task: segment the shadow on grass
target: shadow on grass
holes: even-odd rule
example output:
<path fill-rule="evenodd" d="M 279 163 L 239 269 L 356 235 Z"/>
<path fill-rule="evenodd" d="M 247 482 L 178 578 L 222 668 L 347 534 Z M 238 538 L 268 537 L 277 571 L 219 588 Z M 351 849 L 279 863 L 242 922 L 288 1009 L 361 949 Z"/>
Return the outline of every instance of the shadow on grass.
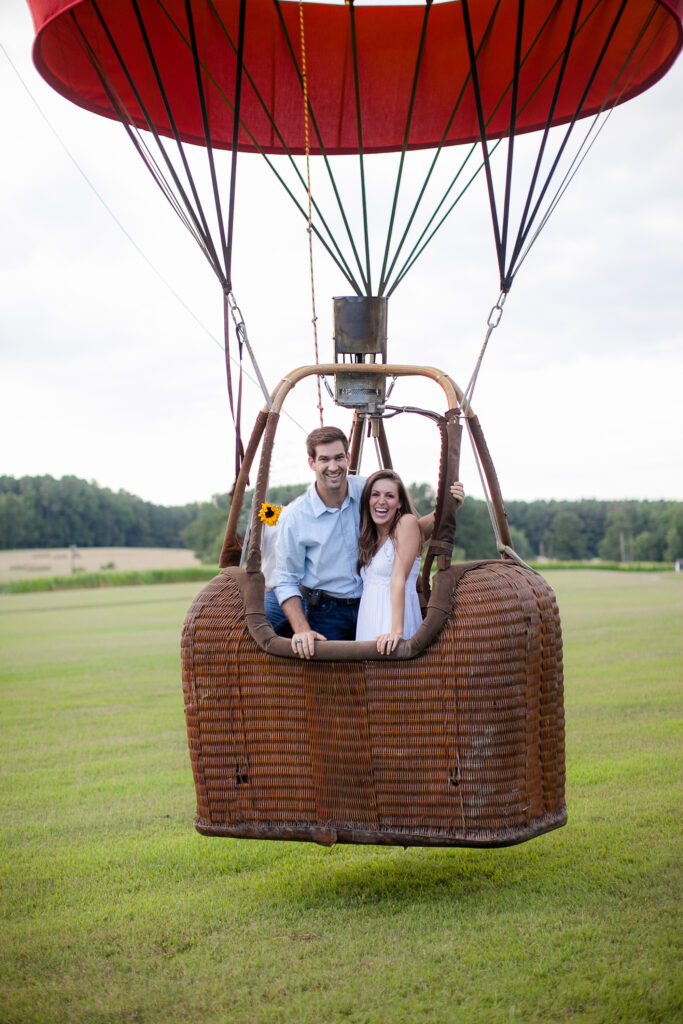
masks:
<path fill-rule="evenodd" d="M 658 893 L 673 866 L 673 833 L 661 827 L 661 814 L 628 816 L 619 811 L 609 815 L 595 806 L 593 793 L 590 799 L 575 799 L 569 825 L 520 845 L 497 849 L 443 848 L 438 849 L 339 845 L 327 850 L 314 844 L 274 841 L 200 839 L 205 877 L 215 880 L 242 874 L 258 900 L 298 913 L 319 909 L 346 909 L 363 905 L 426 906 L 447 902 L 464 906 L 545 905 L 566 911 L 588 906 L 634 899 L 643 887 Z"/>
<path fill-rule="evenodd" d="M 328 851 L 301 848 L 277 861 L 257 883 L 260 897 L 301 910 L 374 904 L 427 905 L 444 901 L 458 902 L 481 901 L 489 895 L 498 901 L 507 894 L 516 901 L 523 892 L 540 894 L 545 898 L 566 896 L 568 882 L 573 874 L 569 887 L 584 886 L 587 881 L 576 861 L 570 845 L 558 843 L 553 837 L 541 837 L 531 843 L 497 850 L 441 849 L 366 847 L 335 847 Z"/>

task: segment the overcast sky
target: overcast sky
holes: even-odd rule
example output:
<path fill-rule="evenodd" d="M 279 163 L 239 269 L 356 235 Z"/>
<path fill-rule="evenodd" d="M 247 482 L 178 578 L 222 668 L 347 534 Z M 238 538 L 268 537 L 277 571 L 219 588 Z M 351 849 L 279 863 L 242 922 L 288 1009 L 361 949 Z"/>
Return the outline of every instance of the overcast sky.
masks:
<path fill-rule="evenodd" d="M 0 165 L 0 344 L 3 358 L 0 385 L 1 474 L 72 474 L 167 505 L 208 499 L 232 484 L 233 432 L 226 397 L 220 288 L 199 251 L 156 190 L 120 127 L 74 107 L 44 84 L 31 64 L 32 25 L 24 0 L 1 0 L 0 102 L 3 141 Z M 616 110 L 515 281 L 483 365 L 474 401 L 506 498 L 683 498 L 681 440 L 683 433 L 683 62 L 679 61 L 666 78 L 641 97 Z M 306 226 L 259 157 L 240 158 L 233 285 L 268 386 L 314 357 Z M 482 195 L 444 230 L 389 302 L 389 357 L 393 362 L 435 364 L 464 386 L 473 368 L 499 288 L 491 229 Z M 279 484 L 308 478 L 302 439 L 318 422 L 314 386 L 300 386 L 280 430 L 271 480 Z M 389 423 L 395 465 L 408 481 L 434 480 L 438 464 L 437 435 L 429 422 L 401 417 Z M 350 290 L 318 248 L 314 260 L 319 342 L 323 361 L 331 359 L 331 296 Z M 438 387 L 398 383 L 393 397 L 397 403 L 443 408 Z M 245 432 L 264 400 L 249 378 L 245 382 Z M 481 494 L 471 457 L 465 452 L 461 473 L 470 494 Z M 377 160 L 373 189 L 386 194 L 387 160 Z M 325 422 L 346 426 L 348 417 L 326 400 Z M 376 468 L 368 451 L 363 469 Z"/>

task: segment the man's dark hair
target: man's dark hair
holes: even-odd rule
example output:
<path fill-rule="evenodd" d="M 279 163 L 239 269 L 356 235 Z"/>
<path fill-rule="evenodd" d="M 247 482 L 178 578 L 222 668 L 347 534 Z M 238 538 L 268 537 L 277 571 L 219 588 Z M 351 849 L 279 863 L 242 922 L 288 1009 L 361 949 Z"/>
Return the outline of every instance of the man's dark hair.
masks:
<path fill-rule="evenodd" d="M 316 456 L 316 449 L 318 445 L 328 444 L 339 441 L 344 445 L 344 449 L 348 452 L 348 439 L 346 435 L 340 428 L 331 426 L 317 428 L 310 433 L 306 439 L 306 448 L 309 458 L 314 460 Z"/>

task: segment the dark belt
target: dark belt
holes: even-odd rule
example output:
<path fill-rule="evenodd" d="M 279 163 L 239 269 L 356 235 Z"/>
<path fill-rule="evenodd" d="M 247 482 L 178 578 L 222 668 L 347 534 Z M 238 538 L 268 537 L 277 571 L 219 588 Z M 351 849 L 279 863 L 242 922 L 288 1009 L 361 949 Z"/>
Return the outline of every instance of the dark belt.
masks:
<path fill-rule="evenodd" d="M 346 598 L 333 595 L 319 589 L 311 589 L 300 585 L 300 590 L 310 608 L 314 608 L 318 606 L 322 600 L 328 600 L 344 606 L 355 606 L 359 604 L 361 598 Z"/>

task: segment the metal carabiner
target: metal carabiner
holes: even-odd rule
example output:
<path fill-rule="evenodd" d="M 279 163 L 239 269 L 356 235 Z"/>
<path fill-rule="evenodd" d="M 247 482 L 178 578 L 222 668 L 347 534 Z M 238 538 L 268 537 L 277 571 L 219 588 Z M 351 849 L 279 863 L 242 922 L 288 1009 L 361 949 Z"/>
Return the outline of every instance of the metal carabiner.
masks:
<path fill-rule="evenodd" d="M 501 291 L 500 295 L 496 303 L 491 310 L 487 322 L 487 326 L 492 329 L 498 326 L 502 317 L 503 312 L 503 308 L 507 295 L 506 291 Z"/>

